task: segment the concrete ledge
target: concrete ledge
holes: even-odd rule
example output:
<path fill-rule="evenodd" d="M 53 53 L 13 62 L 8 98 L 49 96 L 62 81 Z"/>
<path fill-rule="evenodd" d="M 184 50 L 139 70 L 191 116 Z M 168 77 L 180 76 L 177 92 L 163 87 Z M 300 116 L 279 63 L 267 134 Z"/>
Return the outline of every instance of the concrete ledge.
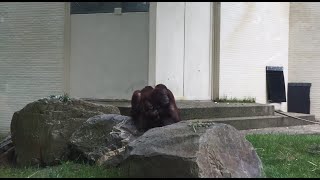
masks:
<path fill-rule="evenodd" d="M 191 121 L 212 122 L 229 124 L 240 130 L 257 129 L 273 127 L 283 127 L 304 125 L 308 125 L 313 123 L 296 119 L 279 114 L 274 112 L 274 106 L 270 105 L 261 104 L 253 103 L 216 103 L 212 101 L 178 101 L 176 102 L 181 114 L 182 120 Z M 130 101 L 116 100 L 109 101 L 107 100 L 94 100 L 87 99 L 87 101 L 99 104 L 107 104 L 117 106 L 120 110 L 121 114 L 124 115 L 129 116 L 131 105 Z M 287 113 L 289 115 L 313 121 L 316 121 L 314 115 L 307 114 L 293 113 Z"/>
<path fill-rule="evenodd" d="M 281 134 L 296 135 L 300 134 L 311 135 L 319 135 L 320 133 L 320 125 L 318 124 L 313 124 L 309 125 L 301 125 L 297 126 L 281 127 L 273 127 L 267 128 L 257 129 L 241 130 L 241 133 L 245 134 L 243 135 L 254 134 Z"/>
<path fill-rule="evenodd" d="M 184 120 L 198 119 L 215 118 L 239 117 L 265 116 L 272 115 L 274 115 L 274 111 L 273 106 L 252 106 L 244 105 L 240 106 L 237 105 L 233 106 L 218 106 L 214 107 L 192 108 L 180 108 L 181 118 Z"/>
<path fill-rule="evenodd" d="M 240 130 L 257 129 L 273 127 L 284 127 L 293 126 L 306 125 L 313 124 L 313 123 L 300 120 L 280 115 L 275 115 L 271 116 L 266 116 L 244 117 L 222 118 L 205 119 L 201 119 L 187 120 L 189 122 L 199 121 L 202 122 L 212 122 L 228 124 L 233 126 L 237 129 Z M 313 121 L 316 121 L 314 115 L 304 114 L 299 114 L 297 117 Z"/>
<path fill-rule="evenodd" d="M 176 102 L 181 114 L 181 118 L 184 120 L 199 119 L 215 118 L 238 117 L 242 117 L 263 116 L 267 116 L 274 115 L 274 106 L 254 103 L 215 103 L 212 101 L 178 101 Z M 108 104 L 116 106 L 119 108 L 122 115 L 129 115 L 130 110 L 131 106 L 130 101 L 114 101 L 92 100 L 86 100 L 92 102 L 99 104 Z"/>

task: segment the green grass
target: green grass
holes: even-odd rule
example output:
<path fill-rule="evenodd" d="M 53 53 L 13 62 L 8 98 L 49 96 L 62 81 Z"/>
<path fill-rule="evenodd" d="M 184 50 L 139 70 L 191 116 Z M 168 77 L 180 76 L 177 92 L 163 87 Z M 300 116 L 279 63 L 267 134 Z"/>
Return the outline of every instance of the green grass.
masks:
<path fill-rule="evenodd" d="M 0 142 L 5 139 L 8 135 L 9 134 L 0 134 Z"/>
<path fill-rule="evenodd" d="M 103 167 L 89 165 L 87 164 L 81 164 L 70 162 L 65 162 L 60 165 L 56 166 L 43 168 L 37 167 L 20 168 L 12 167 L 0 167 L 0 178 L 29 178 L 27 177 L 36 178 L 114 178 L 121 177 L 120 169 L 116 168 L 111 168 L 107 169 Z M 0 141 L 2 141 L 7 135 L 0 135 Z"/>
<path fill-rule="evenodd" d="M 227 96 L 223 96 L 225 97 L 215 99 L 214 102 L 227 103 L 254 103 L 256 102 L 255 98 L 250 97 L 246 97 L 242 99 L 236 98 L 228 98 Z"/>
<path fill-rule="evenodd" d="M 320 178 L 320 135 L 265 135 L 261 134 L 259 135 L 247 135 L 247 138 L 255 148 L 259 156 L 262 161 L 266 177 L 271 178 Z M 106 169 L 102 167 L 92 166 L 85 164 L 78 164 L 71 162 L 66 162 L 61 165 L 52 167 L 42 168 L 18 168 L 0 167 L 0 178 L 8 177 L 27 178 L 25 177 L 44 178 L 60 177 L 71 178 L 104 178 L 121 177 L 120 170 L 116 168 L 110 169 Z"/>
<path fill-rule="evenodd" d="M 44 168 L 31 167 L 25 168 L 18 168 L 0 167 L 0 178 L 56 178 L 114 178 L 121 177 L 120 170 L 115 168 L 113 169 L 108 169 L 101 167 L 96 166 L 92 166 L 85 164 L 79 164 L 71 162 L 66 162 L 62 164 L 62 165 Z"/>
<path fill-rule="evenodd" d="M 320 136 L 316 135 L 272 135 L 268 134 L 266 135 L 248 135 L 247 138 L 252 144 L 255 148 L 263 164 L 265 173 L 267 177 L 272 178 L 320 178 Z"/>

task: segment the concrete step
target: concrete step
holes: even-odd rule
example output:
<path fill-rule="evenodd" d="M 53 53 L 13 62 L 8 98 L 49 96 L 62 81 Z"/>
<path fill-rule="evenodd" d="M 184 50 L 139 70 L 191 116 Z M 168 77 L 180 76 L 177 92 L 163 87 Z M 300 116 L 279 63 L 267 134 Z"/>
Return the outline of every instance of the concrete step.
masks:
<path fill-rule="evenodd" d="M 275 127 L 284 127 L 293 126 L 306 125 L 313 124 L 313 123 L 300 120 L 289 117 L 287 117 L 283 115 L 277 115 L 264 116 L 242 117 L 217 118 L 207 119 L 201 119 L 187 120 L 187 122 L 198 122 L 196 121 L 207 123 L 213 122 L 217 123 L 221 123 L 228 124 L 233 126 L 237 129 L 240 130 L 257 129 Z M 315 120 L 315 116 L 310 114 L 290 113 L 286 113 L 289 114 L 289 115 L 309 120 L 317 122 L 320 122 Z"/>
<path fill-rule="evenodd" d="M 180 111 L 182 120 L 190 121 L 212 122 L 229 124 L 240 130 L 257 129 L 275 127 L 283 127 L 305 125 L 313 124 L 312 123 L 285 116 L 277 113 L 274 110 L 274 106 L 270 105 L 261 104 L 253 103 L 215 103 L 212 101 L 175 101 Z M 121 114 L 124 115 L 129 116 L 131 106 L 130 101 L 117 101 L 95 100 L 86 100 L 98 104 L 108 104 L 116 106 L 120 109 Z M 292 113 L 287 113 L 289 115 L 313 121 L 316 121 L 315 116 L 310 114 Z"/>
<path fill-rule="evenodd" d="M 274 115 L 274 106 L 262 104 L 252 103 L 216 103 L 212 101 L 176 101 L 177 106 L 180 111 L 181 117 L 183 120 L 200 119 L 220 118 L 235 117 L 245 117 L 266 116 L 270 116 Z M 130 101 L 111 101 L 95 100 L 85 99 L 88 101 L 93 102 L 99 104 L 108 104 L 116 106 L 119 108 L 122 115 L 129 115 L 130 110 L 131 106 Z"/>

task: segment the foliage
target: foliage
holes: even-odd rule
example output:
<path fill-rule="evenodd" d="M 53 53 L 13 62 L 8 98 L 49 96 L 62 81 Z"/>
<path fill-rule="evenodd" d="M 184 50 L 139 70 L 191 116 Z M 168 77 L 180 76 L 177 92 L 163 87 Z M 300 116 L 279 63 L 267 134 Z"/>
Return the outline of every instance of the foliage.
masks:
<path fill-rule="evenodd" d="M 79 164 L 71 162 L 65 162 L 58 166 L 48 167 L 44 168 L 36 167 L 20 168 L 0 167 L 0 179 L 5 177 L 10 178 L 114 178 L 121 177 L 120 170 L 116 168 L 112 169 L 111 168 L 107 169 L 103 167 L 98 166 L 94 166 L 86 164 Z"/>
<path fill-rule="evenodd" d="M 62 94 L 64 95 L 51 95 L 47 97 L 43 98 L 46 99 L 57 99 L 62 102 L 65 103 L 71 101 L 71 100 L 70 96 L 66 93 Z"/>
<path fill-rule="evenodd" d="M 214 102 L 229 103 L 255 103 L 256 101 L 256 99 L 252 97 L 246 97 L 242 99 L 234 98 L 230 97 L 232 98 L 228 98 L 227 96 L 223 96 L 225 97 L 215 99 Z"/>

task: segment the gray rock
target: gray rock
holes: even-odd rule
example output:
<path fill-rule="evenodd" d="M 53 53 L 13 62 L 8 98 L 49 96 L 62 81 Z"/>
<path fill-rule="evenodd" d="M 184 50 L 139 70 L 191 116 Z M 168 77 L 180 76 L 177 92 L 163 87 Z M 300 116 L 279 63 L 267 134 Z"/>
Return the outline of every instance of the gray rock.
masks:
<path fill-rule="evenodd" d="M 245 178 L 264 177 L 263 173 L 262 164 L 256 152 L 252 146 L 239 131 L 230 125 L 222 124 L 215 124 L 191 123 L 187 121 L 177 123 L 167 126 L 151 129 L 135 140 L 127 145 L 125 152 L 126 159 L 120 165 L 123 172 L 126 177 L 130 177 L 156 178 L 180 177 L 216 178 L 224 177 L 239 178 Z"/>
<path fill-rule="evenodd" d="M 13 165 L 15 162 L 15 158 L 14 153 L 15 149 L 12 142 L 11 137 L 10 135 L 8 136 L 0 142 L 0 166 L 4 166 Z"/>
<path fill-rule="evenodd" d="M 123 147 L 136 138 L 139 134 L 131 119 L 131 117 L 114 114 L 105 114 L 103 115 L 99 115 L 92 117 L 85 122 L 78 130 L 74 132 L 70 139 L 70 146 L 72 154 L 71 159 L 74 160 L 79 160 L 87 162 L 94 163 L 103 156 L 106 157 L 105 155 L 109 154 L 115 150 Z M 99 161 L 100 165 L 114 163 L 104 158 Z"/>
<path fill-rule="evenodd" d="M 90 117 L 101 114 L 121 114 L 117 107 L 109 105 L 99 105 L 76 99 L 72 99 L 65 97 L 54 96 L 49 98 L 44 98 L 28 104 L 22 109 L 14 113 L 11 122 L 11 131 L 12 139 L 15 149 L 17 165 L 34 165 L 38 164 L 43 165 L 53 165 L 58 163 L 62 160 L 66 160 L 69 153 L 68 150 L 68 142 L 71 135 L 76 130 Z"/>
<path fill-rule="evenodd" d="M 0 155 L 0 166 L 7 166 L 14 165 L 15 163 L 15 159 L 14 152 L 15 154 L 15 149 L 16 148 L 12 147 L 5 152 L 1 154 Z"/>
<path fill-rule="evenodd" d="M 7 151 L 12 147 L 13 147 L 12 138 L 11 140 L 11 135 L 6 136 L 1 142 L 0 140 L 0 154 L 1 154 Z"/>

